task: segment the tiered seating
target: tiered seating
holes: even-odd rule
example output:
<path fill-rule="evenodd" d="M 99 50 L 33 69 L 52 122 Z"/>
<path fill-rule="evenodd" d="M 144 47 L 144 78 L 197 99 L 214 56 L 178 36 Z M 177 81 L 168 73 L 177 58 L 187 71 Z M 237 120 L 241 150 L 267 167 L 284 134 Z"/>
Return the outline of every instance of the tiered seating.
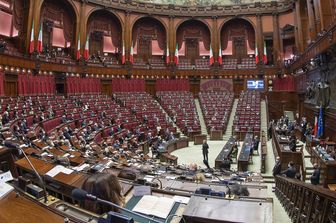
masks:
<path fill-rule="evenodd" d="M 204 70 L 205 69 L 209 69 L 209 59 L 205 59 L 201 58 L 200 59 L 196 59 L 195 61 L 196 69 Z"/>
<path fill-rule="evenodd" d="M 253 58 L 243 58 L 241 64 L 238 64 L 238 69 L 252 69 L 256 68 L 255 59 Z"/>
<path fill-rule="evenodd" d="M 225 69 L 236 69 L 237 67 L 237 59 L 235 58 L 224 58 L 223 61 L 222 68 Z"/>
<path fill-rule="evenodd" d="M 201 129 L 200 124 L 198 117 L 194 100 L 192 93 L 184 91 L 175 92 L 171 91 L 167 91 L 163 92 L 157 92 L 157 96 L 162 106 L 185 135 L 192 136 L 200 133 Z"/>
<path fill-rule="evenodd" d="M 161 58 L 151 58 L 150 60 L 149 58 L 149 63 L 153 69 L 164 69 L 166 68 L 165 61 Z"/>
<path fill-rule="evenodd" d="M 190 61 L 190 59 L 184 58 L 180 58 L 179 61 L 178 68 L 181 69 L 192 69 L 193 67 Z"/>
<path fill-rule="evenodd" d="M 249 131 L 253 131 L 254 133 L 259 135 L 260 131 L 260 114 L 261 108 L 260 106 L 261 102 L 260 98 L 260 94 L 259 92 L 251 91 L 243 91 L 240 95 L 234 120 L 233 125 L 233 131 L 240 133 L 241 138 Z"/>
<path fill-rule="evenodd" d="M 133 68 L 134 67 L 143 69 L 147 69 L 148 67 L 148 65 L 144 62 L 142 58 L 134 58 Z"/>
<path fill-rule="evenodd" d="M 208 132 L 211 130 L 218 130 L 225 131 L 228 123 L 231 112 L 234 99 L 234 95 L 233 92 L 199 92 L 199 96 L 201 107 Z"/>
<path fill-rule="evenodd" d="M 154 100 L 152 96 L 147 93 L 143 92 L 125 92 L 121 93 L 115 93 L 117 99 L 121 100 L 125 107 L 131 111 L 135 116 L 137 120 L 141 123 L 146 123 L 147 126 L 152 129 L 154 128 L 161 127 L 158 129 L 166 130 L 167 128 L 172 132 L 176 132 L 172 125 L 166 119 L 165 113 L 161 109 L 157 101 Z"/>

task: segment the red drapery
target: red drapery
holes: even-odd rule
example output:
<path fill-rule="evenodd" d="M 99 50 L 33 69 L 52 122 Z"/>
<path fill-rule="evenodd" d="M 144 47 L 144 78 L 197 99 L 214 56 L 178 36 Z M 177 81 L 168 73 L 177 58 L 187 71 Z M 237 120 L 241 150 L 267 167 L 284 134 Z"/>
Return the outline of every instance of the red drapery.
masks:
<path fill-rule="evenodd" d="M 115 92 L 145 92 L 145 80 L 143 79 L 122 79 L 118 78 L 116 79 L 112 79 L 112 91 Z"/>
<path fill-rule="evenodd" d="M 273 79 L 273 91 L 295 91 L 295 83 L 294 78 L 293 76 L 289 76 L 284 78 L 279 78 Z"/>
<path fill-rule="evenodd" d="M 0 72 L 0 96 L 4 96 L 4 73 Z"/>
<path fill-rule="evenodd" d="M 55 94 L 55 83 L 54 76 L 41 75 L 33 76 L 34 75 L 19 74 L 18 77 L 18 94 L 21 95 L 36 95 L 51 94 Z"/>
<path fill-rule="evenodd" d="M 156 81 L 156 86 L 155 84 L 156 91 L 189 91 L 190 89 L 189 80 L 187 79 L 179 79 L 173 80 L 165 79 L 161 79 Z"/>
<path fill-rule="evenodd" d="M 67 77 L 66 82 L 67 93 L 69 94 L 80 93 L 99 93 L 101 92 L 101 88 L 100 79 L 91 77 L 84 78 L 78 77 Z"/>

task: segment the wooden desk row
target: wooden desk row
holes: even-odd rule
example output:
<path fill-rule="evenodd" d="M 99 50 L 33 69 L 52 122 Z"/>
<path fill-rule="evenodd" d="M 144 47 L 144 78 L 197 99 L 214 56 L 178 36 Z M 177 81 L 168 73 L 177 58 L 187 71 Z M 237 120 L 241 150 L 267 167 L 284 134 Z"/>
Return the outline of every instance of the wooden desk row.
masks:
<path fill-rule="evenodd" d="M 235 139 L 231 136 L 227 143 L 224 146 L 221 151 L 218 155 L 215 160 L 215 168 L 220 169 L 221 166 L 224 160 L 225 159 L 229 158 L 233 149 L 233 147 L 235 144 Z"/>
<path fill-rule="evenodd" d="M 261 157 L 260 155 L 261 161 L 261 173 L 265 173 L 266 171 L 266 164 L 267 148 L 267 142 L 266 135 L 264 131 L 262 131 L 261 138 Z"/>
<path fill-rule="evenodd" d="M 251 151 L 251 147 L 253 147 L 253 133 L 246 133 L 243 145 L 241 149 L 241 151 L 238 157 L 238 171 L 247 171 L 248 169 L 248 164 L 250 156 Z"/>
<path fill-rule="evenodd" d="M 294 152 L 292 152 L 289 148 L 288 143 L 289 145 L 289 141 L 286 137 L 286 139 L 282 138 L 281 137 L 276 130 L 274 126 L 272 129 L 272 144 L 274 152 L 275 157 L 279 156 L 281 160 L 281 169 L 282 171 L 287 169 L 288 168 L 288 164 L 290 161 L 294 162 L 295 166 L 297 167 L 297 171 L 300 171 L 302 176 L 303 181 L 305 180 L 306 176 L 306 170 L 304 162 L 304 155 L 302 151 L 302 150 Z"/>
<path fill-rule="evenodd" d="M 306 148 L 308 152 L 309 152 L 311 157 L 310 158 L 311 163 L 317 163 L 321 171 L 320 183 L 326 188 L 328 188 L 328 184 L 336 184 L 336 161 L 332 161 L 324 160 L 319 154 L 313 146 L 314 145 L 313 143 L 309 143 L 309 141 L 307 138 Z"/>

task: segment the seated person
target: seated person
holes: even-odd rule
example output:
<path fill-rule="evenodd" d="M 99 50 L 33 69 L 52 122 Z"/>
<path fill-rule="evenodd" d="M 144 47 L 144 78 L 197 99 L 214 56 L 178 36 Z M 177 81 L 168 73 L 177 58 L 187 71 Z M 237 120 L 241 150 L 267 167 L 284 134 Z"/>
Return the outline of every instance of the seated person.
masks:
<path fill-rule="evenodd" d="M 290 161 L 288 165 L 288 169 L 280 173 L 283 174 L 287 177 L 289 178 L 293 178 L 293 180 L 296 176 L 296 169 L 294 165 L 294 162 Z"/>
<path fill-rule="evenodd" d="M 111 202 L 120 206 L 124 206 L 125 201 L 122 193 L 122 189 L 117 177 L 112 174 L 101 173 L 97 173 L 92 175 L 85 180 L 82 186 L 82 189 L 102 199 L 107 200 Z M 101 204 L 94 201 L 85 200 L 81 203 L 81 207 L 82 207 L 88 210 L 97 213 L 98 215 L 112 211 L 119 212 L 118 208 L 112 207 L 108 205 Z"/>

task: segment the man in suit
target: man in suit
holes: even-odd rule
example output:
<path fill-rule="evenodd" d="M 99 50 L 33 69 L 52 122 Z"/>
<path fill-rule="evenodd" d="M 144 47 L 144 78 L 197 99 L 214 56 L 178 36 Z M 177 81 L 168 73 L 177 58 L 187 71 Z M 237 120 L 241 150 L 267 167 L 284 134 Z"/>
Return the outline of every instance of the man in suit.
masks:
<path fill-rule="evenodd" d="M 311 180 L 311 184 L 316 185 L 318 185 L 320 180 L 320 170 L 317 163 L 314 163 L 313 168 L 314 166 L 314 170 L 310 179 Z"/>
<path fill-rule="evenodd" d="M 288 165 L 288 169 L 280 173 L 283 174 L 287 177 L 289 178 L 293 178 L 294 179 L 296 175 L 296 169 L 294 165 L 294 162 L 290 161 Z"/>
<path fill-rule="evenodd" d="M 276 161 L 272 171 L 274 177 L 279 174 L 281 173 L 281 161 L 279 155 L 276 159 Z"/>
<path fill-rule="evenodd" d="M 203 156 L 203 160 L 209 161 L 208 160 L 208 151 L 209 147 L 206 140 L 203 140 L 202 149 Z"/>

